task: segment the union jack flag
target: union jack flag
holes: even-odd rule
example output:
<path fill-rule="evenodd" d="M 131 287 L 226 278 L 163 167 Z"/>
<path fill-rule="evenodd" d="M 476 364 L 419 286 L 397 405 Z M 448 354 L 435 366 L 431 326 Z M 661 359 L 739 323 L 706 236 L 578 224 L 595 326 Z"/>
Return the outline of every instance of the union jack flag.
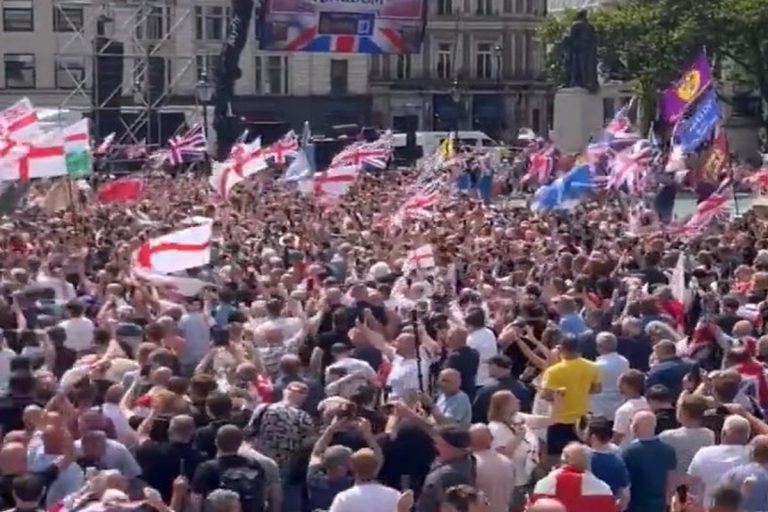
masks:
<path fill-rule="evenodd" d="M 632 99 L 620 109 L 615 114 L 613 118 L 605 128 L 605 132 L 613 136 L 620 136 L 631 131 L 632 123 L 629 117 L 629 111 L 635 103 L 635 97 L 632 97 Z"/>
<path fill-rule="evenodd" d="M 706 199 L 698 204 L 697 209 L 689 220 L 683 225 L 672 230 L 672 234 L 685 239 L 694 237 L 703 233 L 706 228 L 718 220 L 726 216 L 729 210 L 731 202 L 733 198 L 733 180 L 729 177 L 722 181 L 717 190 Z"/>
<path fill-rule="evenodd" d="M 744 178 L 744 182 L 750 185 L 754 191 L 762 193 L 768 189 L 768 167 L 763 167 L 754 173 Z"/>
<path fill-rule="evenodd" d="M 167 161 L 172 165 L 179 165 L 183 163 L 203 160 L 207 154 L 207 141 L 203 127 L 200 123 L 196 123 L 184 135 L 172 137 L 169 141 L 169 149 L 161 151 L 163 157 L 163 161 Z"/>
<path fill-rule="evenodd" d="M 295 132 L 290 131 L 278 141 L 265 148 L 263 155 L 265 159 L 273 159 L 276 164 L 282 165 L 286 163 L 288 156 L 295 156 L 299 148 L 299 143 Z"/>
<path fill-rule="evenodd" d="M 361 142 L 355 143 L 345 148 L 333 158 L 331 166 L 353 165 L 367 165 L 379 169 L 385 169 L 391 153 L 391 144 L 385 140 L 381 139 L 371 143 Z"/>
<path fill-rule="evenodd" d="M 611 174 L 608 178 L 607 187 L 617 189 L 626 184 L 631 193 L 643 193 L 647 172 L 654 159 L 653 149 L 647 140 L 640 140 L 629 148 L 617 154 L 611 170 Z"/>

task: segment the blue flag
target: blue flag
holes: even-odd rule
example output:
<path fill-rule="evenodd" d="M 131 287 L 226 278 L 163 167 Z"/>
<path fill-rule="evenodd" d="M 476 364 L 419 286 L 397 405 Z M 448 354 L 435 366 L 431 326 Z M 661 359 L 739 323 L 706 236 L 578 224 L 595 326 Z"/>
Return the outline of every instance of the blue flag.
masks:
<path fill-rule="evenodd" d="M 314 173 L 313 168 L 307 157 L 305 148 L 300 148 L 297 152 L 293 160 L 287 169 L 283 178 L 283 181 L 288 182 L 294 182 L 306 179 L 311 178 Z"/>
<path fill-rule="evenodd" d="M 713 131 L 717 125 L 720 119 L 720 108 L 714 88 L 706 92 L 697 103 L 691 116 L 682 120 L 676 125 L 673 137 L 675 143 L 681 146 L 687 152 L 694 152 L 706 141 L 710 139 Z"/>
<path fill-rule="evenodd" d="M 560 209 L 571 209 L 578 205 L 584 198 L 588 197 L 597 186 L 592 173 L 588 165 L 579 165 L 550 184 L 540 187 L 536 192 L 531 207 L 534 211 Z"/>

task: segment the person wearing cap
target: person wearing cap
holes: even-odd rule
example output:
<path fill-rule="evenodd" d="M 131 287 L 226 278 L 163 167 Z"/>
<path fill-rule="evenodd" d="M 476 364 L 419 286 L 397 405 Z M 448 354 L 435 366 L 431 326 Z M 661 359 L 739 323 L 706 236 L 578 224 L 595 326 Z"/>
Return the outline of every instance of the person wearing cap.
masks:
<path fill-rule="evenodd" d="M 488 365 L 489 375 L 494 381 L 481 387 L 476 394 L 472 407 L 472 421 L 476 423 L 483 423 L 487 422 L 487 414 L 491 396 L 498 391 L 505 390 L 512 392 L 520 402 L 520 408 L 523 412 L 527 412 L 531 411 L 532 399 L 530 391 L 516 378 L 511 374 L 512 366 L 512 360 L 505 355 L 495 355 L 488 360 Z"/>
<path fill-rule="evenodd" d="M 458 485 L 474 485 L 476 474 L 474 461 L 471 454 L 471 438 L 468 428 L 454 425 L 446 425 L 438 428 L 435 433 L 434 440 L 437 453 L 437 462 L 425 479 L 421 494 L 416 505 L 416 512 L 439 512 L 441 499 L 449 488 Z"/>

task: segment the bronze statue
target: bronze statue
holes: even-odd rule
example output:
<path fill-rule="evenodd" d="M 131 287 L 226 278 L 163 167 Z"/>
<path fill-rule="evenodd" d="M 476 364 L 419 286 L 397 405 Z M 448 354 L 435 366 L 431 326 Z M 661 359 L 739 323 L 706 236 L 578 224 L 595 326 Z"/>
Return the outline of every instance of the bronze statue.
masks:
<path fill-rule="evenodd" d="M 564 63 L 566 71 L 566 87 L 581 87 L 586 89 L 591 93 L 596 93 L 599 88 L 597 73 L 598 64 L 597 51 L 597 33 L 593 25 L 589 22 L 586 10 L 580 10 L 571 26 L 569 34 L 563 39 L 564 53 Z"/>

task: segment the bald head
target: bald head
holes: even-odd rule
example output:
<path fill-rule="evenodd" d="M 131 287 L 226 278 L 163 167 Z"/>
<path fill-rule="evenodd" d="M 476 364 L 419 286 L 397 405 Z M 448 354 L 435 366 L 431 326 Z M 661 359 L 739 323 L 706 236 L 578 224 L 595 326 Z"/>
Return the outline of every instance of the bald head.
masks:
<path fill-rule="evenodd" d="M 649 411 L 640 411 L 633 416 L 631 425 L 632 431 L 637 439 L 645 439 L 653 437 L 655 434 L 657 420 L 653 412 Z"/>
<path fill-rule="evenodd" d="M 585 471 L 589 470 L 590 466 L 590 452 L 588 446 L 576 442 L 572 442 L 564 448 L 562 458 L 564 463 L 575 467 Z"/>
<path fill-rule="evenodd" d="M 483 451 L 491 449 L 493 437 L 487 425 L 482 423 L 477 423 L 471 426 L 470 431 L 471 446 L 473 451 Z"/>
<path fill-rule="evenodd" d="M 442 392 L 449 394 L 453 394 L 459 391 L 462 382 L 461 375 L 456 369 L 445 369 L 440 372 L 438 379 L 438 384 Z"/>
<path fill-rule="evenodd" d="M 192 439 L 195 429 L 194 419 L 188 415 L 177 415 L 172 418 L 170 422 L 168 434 L 170 441 L 184 443 L 189 443 Z"/>
<path fill-rule="evenodd" d="M 725 419 L 722 430 L 722 444 L 742 445 L 746 445 L 749 441 L 751 434 L 751 427 L 749 421 L 741 416 L 731 415 Z"/>
<path fill-rule="evenodd" d="M 25 473 L 27 469 L 26 464 L 26 448 L 22 443 L 8 442 L 0 450 L 0 470 L 4 474 L 20 474 Z"/>
<path fill-rule="evenodd" d="M 541 498 L 527 508 L 528 512 L 567 512 L 566 508 L 559 500 L 552 498 Z"/>

